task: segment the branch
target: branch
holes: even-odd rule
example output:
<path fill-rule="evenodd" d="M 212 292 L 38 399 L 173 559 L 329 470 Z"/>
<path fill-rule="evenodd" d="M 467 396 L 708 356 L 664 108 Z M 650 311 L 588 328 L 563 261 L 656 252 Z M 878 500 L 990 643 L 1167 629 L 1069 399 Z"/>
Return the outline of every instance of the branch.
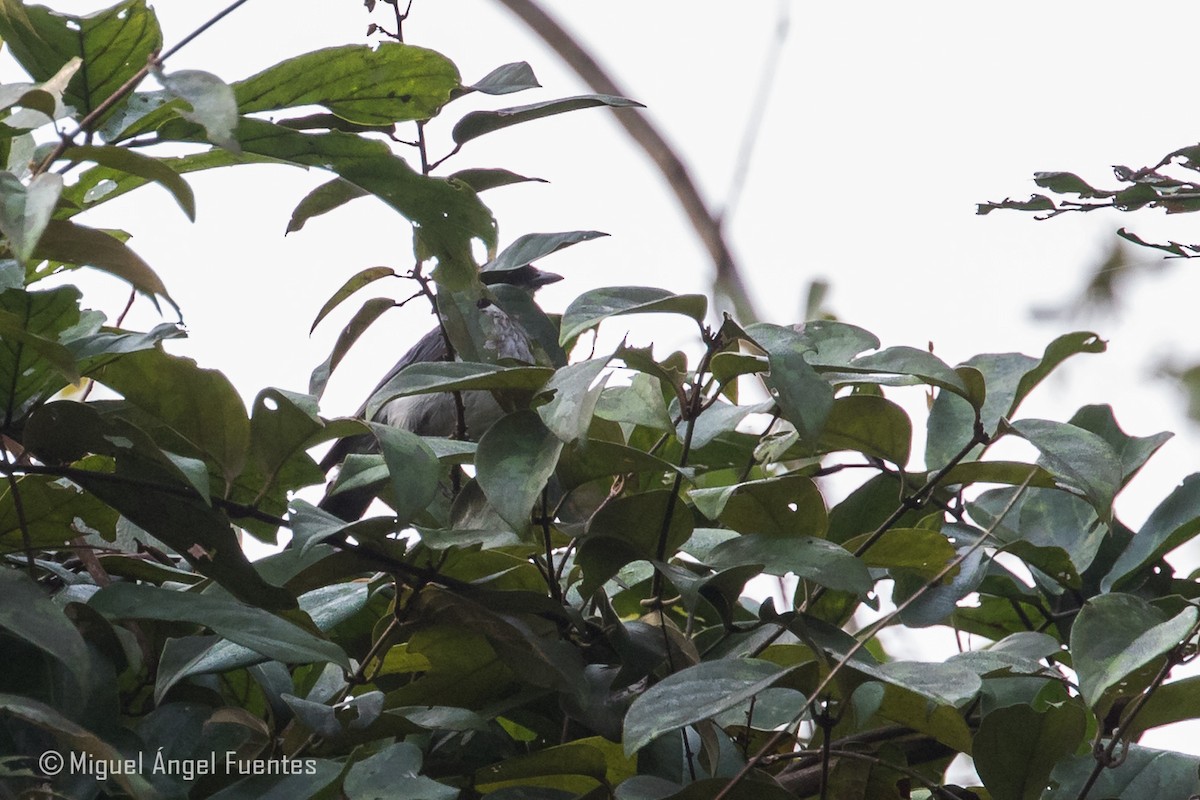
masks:
<path fill-rule="evenodd" d="M 655 164 L 672 189 L 713 261 L 716 273 L 714 280 L 715 288 L 733 303 L 736 316 L 743 322 L 754 321 L 758 316 L 739 268 L 724 238 L 719 216 L 710 211 L 683 160 L 644 114 L 617 114 L 616 119 Z M 603 68 L 586 48 L 533 0 L 498 0 L 535 32 L 596 92 L 624 97 L 628 95 Z"/>

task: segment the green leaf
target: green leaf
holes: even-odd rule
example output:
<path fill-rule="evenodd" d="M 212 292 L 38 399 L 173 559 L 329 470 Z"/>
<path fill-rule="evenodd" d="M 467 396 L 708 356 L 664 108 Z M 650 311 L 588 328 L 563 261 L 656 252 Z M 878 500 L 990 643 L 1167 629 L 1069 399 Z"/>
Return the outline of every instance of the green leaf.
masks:
<path fill-rule="evenodd" d="M 1081 408 L 1071 417 L 1070 424 L 1092 432 L 1099 436 L 1111 446 L 1121 462 L 1122 479 L 1121 486 L 1126 485 L 1141 468 L 1174 434 L 1167 432 L 1162 432 L 1144 437 L 1130 436 L 1123 431 L 1115 420 L 1111 406 L 1105 405 L 1089 405 Z"/>
<path fill-rule="evenodd" d="M 150 157 L 124 147 L 89 145 L 67 147 L 61 158 L 72 162 L 89 161 L 110 169 L 140 177 L 159 184 L 171 194 L 190 220 L 195 221 L 195 201 L 192 189 L 182 176 L 161 159 Z"/>
<path fill-rule="evenodd" d="M 457 180 L 466 184 L 477 193 L 504 186 L 525 182 L 531 182 L 548 183 L 544 179 L 524 176 L 506 169 L 496 168 L 469 168 L 454 173 L 449 176 L 449 180 Z"/>
<path fill-rule="evenodd" d="M 452 137 L 457 144 L 461 145 L 482 135 L 525 122 L 576 110 L 601 106 L 617 108 L 644 107 L 641 103 L 624 98 L 597 94 L 566 98 L 505 109 L 471 112 L 463 116 L 452 130 Z"/>
<path fill-rule="evenodd" d="M 349 671 L 352 667 L 346 655 L 337 645 L 319 638 L 299 627 L 262 609 L 213 595 L 174 591 L 140 584 L 115 583 L 94 593 L 88 604 L 102 614 L 115 619 L 148 619 L 189 623 L 206 627 L 234 643 L 242 645 L 268 658 L 288 663 L 331 662 Z"/>
<path fill-rule="evenodd" d="M 805 357 L 805 351 L 792 348 L 781 348 L 768 351 L 770 370 L 766 383 L 778 405 L 782 416 L 794 425 L 802 441 L 815 444 L 821 434 L 834 405 L 834 388 L 814 370 Z"/>
<path fill-rule="evenodd" d="M 729 527 L 742 533 L 766 534 L 785 537 L 824 536 L 827 526 L 827 517 L 823 498 L 812 480 L 796 473 L 778 477 L 740 483 L 731 486 L 693 490 L 688 493 L 698 511 L 714 521 L 718 519 Z"/>
<path fill-rule="evenodd" d="M 318 324 L 335 308 L 343 301 L 363 287 L 381 279 L 398 276 L 391 267 L 379 266 L 365 269 L 355 274 L 327 300 L 314 320 L 310 328 L 310 334 L 314 331 Z"/>
<path fill-rule="evenodd" d="M 97 533 L 110 541 L 114 536 L 117 515 L 115 511 L 92 496 L 82 492 L 75 486 L 49 476 L 28 475 L 17 480 L 15 488 L 7 482 L 0 486 L 0 542 L 5 550 L 17 551 L 22 549 L 27 541 L 31 547 L 53 549 L 61 548 L 76 536 Z M 20 513 L 15 505 L 19 496 Z"/>
<path fill-rule="evenodd" d="M 96 379 L 123 395 L 127 400 L 174 432 L 217 468 L 230 485 L 243 470 L 249 446 L 250 423 L 243 401 L 226 376 L 216 370 L 200 369 L 193 360 L 169 355 L 159 350 L 147 350 L 130 354 L 106 366 L 95 375 Z"/>
<path fill-rule="evenodd" d="M 609 362 L 609 356 L 587 360 L 561 368 L 546 382 L 543 392 L 554 392 L 550 402 L 536 409 L 546 427 L 565 444 L 586 437 L 600 396 L 611 373 L 602 375 Z"/>
<path fill-rule="evenodd" d="M 543 386 L 548 378 L 553 375 L 553 370 L 542 367 L 505 367 L 492 364 L 465 362 L 417 362 L 402 370 L 375 393 L 368 402 L 366 412 L 368 418 L 373 417 L 383 405 L 395 398 L 413 395 L 453 391 L 514 389 L 519 390 L 535 390 Z"/>
<path fill-rule="evenodd" d="M 1169 620 L 1160 611 L 1139 598 L 1124 594 L 1108 594 L 1091 598 L 1080 611 L 1071 629 L 1070 649 L 1074 666 L 1079 678 L 1080 693 L 1089 706 L 1096 707 L 1105 699 L 1105 694 L 1141 668 L 1158 660 L 1181 642 L 1200 616 L 1196 608 L 1190 606 Z"/>
<path fill-rule="evenodd" d="M 377 125 L 410 120 L 426 120 L 436 115 L 460 82 L 458 70 L 450 60 L 435 51 L 406 44 L 386 42 L 373 48 L 365 45 L 349 45 L 318 50 L 286 60 L 234 85 L 239 111 L 244 114 L 301 106 L 321 105 L 340 118 L 363 125 Z"/>
<path fill-rule="evenodd" d="M 707 312 L 707 299 L 702 295 L 681 295 L 667 290 L 647 287 L 607 287 L 586 292 L 571 303 L 563 315 L 559 340 L 564 345 L 585 331 L 598 325 L 607 318 L 628 314 L 653 313 L 666 313 L 681 314 L 701 323 Z"/>
<path fill-rule="evenodd" d="M 1138 532 L 1127 545 L 1101 583 L 1101 590 L 1106 592 L 1126 582 L 1142 569 L 1200 533 L 1200 473 L 1188 475 L 1154 510 Z"/>
<path fill-rule="evenodd" d="M 865 563 L 848 552 L 841 546 L 820 538 L 750 534 L 723 542 L 711 550 L 705 560 L 713 569 L 723 570 L 731 567 L 752 564 L 760 564 L 765 573 L 782 576 L 791 573 L 829 588 L 861 595 L 871 590 L 873 583 Z"/>
<path fill-rule="evenodd" d="M 1113 500 L 1120 487 L 1122 475 L 1120 460 L 1109 444 L 1095 434 L 1073 425 L 1045 420 L 1026 419 L 1011 423 L 1007 430 L 1027 440 L 1037 448 L 1041 455 L 1039 462 L 1051 472 L 1063 486 L 1078 492 L 1090 502 L 1103 520 L 1111 517 Z"/>
<path fill-rule="evenodd" d="M 1010 418 L 1035 386 L 1067 358 L 1078 353 L 1101 352 L 1106 348 L 1104 342 L 1091 332 L 1077 332 L 1058 337 L 1046 349 L 1040 360 L 1018 353 L 976 355 L 963 364 L 982 373 L 986 387 L 986 396 L 979 412 L 980 421 L 987 433 L 994 434 L 1001 419 Z M 934 470 L 948 463 L 971 438 L 976 411 L 958 395 L 939 393 L 927 421 L 926 466 Z M 968 460 L 976 458 L 984 449 L 980 444 L 967 456 Z"/>
<path fill-rule="evenodd" d="M 583 573 L 583 582 L 578 591 L 584 597 L 591 597 L 594 592 L 626 566 L 636 561 L 664 561 L 671 557 L 692 534 L 693 522 L 691 513 L 681 500 L 671 505 L 671 491 L 657 490 L 618 498 L 602 506 L 588 522 L 586 531 L 581 538 L 576 561 Z M 668 519 L 668 508 L 672 509 Z"/>
<path fill-rule="evenodd" d="M 372 422 L 371 427 L 379 444 L 389 471 L 392 492 L 390 498 L 401 525 L 405 525 L 415 517 L 431 503 L 436 495 L 441 469 L 436 456 L 422 438 L 408 431 Z"/>
<path fill-rule="evenodd" d="M 930 579 L 944 568 L 957 554 L 954 547 L 943 533 L 936 531 L 917 528 L 894 528 L 885 532 L 860 558 L 869 567 L 912 572 L 926 579 Z M 871 534 L 863 534 L 844 543 L 846 549 L 853 553 Z"/>
<path fill-rule="evenodd" d="M 475 462 L 478 482 L 496 512 L 520 535 L 530 526 L 530 515 L 557 463 L 563 444 L 546 426 L 535 411 L 527 410 L 508 415 L 492 425 L 479 441 Z"/>
<path fill-rule="evenodd" d="M 849 450 L 884 459 L 901 467 L 906 466 L 909 458 L 912 438 L 912 424 L 907 414 L 896 404 L 882 397 L 866 395 L 851 395 L 835 399 L 822 430 L 818 448 L 824 452 Z"/>
<path fill-rule="evenodd" d="M 1190 676 L 1164 684 L 1151 693 L 1139 713 L 1131 722 L 1130 735 L 1136 739 L 1144 731 L 1161 726 L 1200 718 L 1200 676 Z"/>
<path fill-rule="evenodd" d="M 288 223 L 285 234 L 301 230 L 309 219 L 329 212 L 351 201 L 368 195 L 367 191 L 340 178 L 336 178 L 315 188 L 301 200 L 294 210 Z"/>
<path fill-rule="evenodd" d="M 5 567 L 0 570 L 0 628 L 17 638 L 25 641 L 49 655 L 65 666 L 80 687 L 89 686 L 88 672 L 90 661 L 87 644 L 59 607 L 22 571 Z"/>
<path fill-rule="evenodd" d="M 50 220 L 34 254 L 36 258 L 90 267 L 112 275 L 128 283 L 148 298 L 158 307 L 157 297 L 162 297 L 179 311 L 160 278 L 146 262 L 120 240 L 103 231 L 78 225 L 64 220 Z"/>
<path fill-rule="evenodd" d="M 314 379 L 310 388 L 317 394 L 322 393 L 328 379 L 352 346 L 370 327 L 379 317 L 396 306 L 396 301 L 387 297 L 377 297 L 366 300 L 341 331 L 329 356 L 313 373 Z"/>
<path fill-rule="evenodd" d="M 1090 752 L 1059 763 L 1051 775 L 1051 787 L 1044 796 L 1044 800 L 1076 800 L 1083 794 L 1084 786 L 1092 786 L 1087 796 L 1107 800 L 1144 800 L 1151 797 L 1174 798 L 1187 798 L 1200 792 L 1200 759 L 1193 755 L 1157 750 L 1130 743 L 1119 766 L 1101 771 L 1098 781 L 1093 784 L 1090 777 L 1097 762 Z"/>
<path fill-rule="evenodd" d="M 27 186 L 11 172 L 0 172 L 0 230 L 8 240 L 13 254 L 22 263 L 29 261 L 46 229 L 63 189 L 63 181 L 60 175 L 45 173 L 35 176 Z"/>
<path fill-rule="evenodd" d="M 1015 705 L 997 709 L 985 715 L 973 740 L 972 752 L 976 769 L 994 800 L 1039 800 L 1048 784 L 1050 774 L 1059 760 L 1074 753 L 1086 734 L 1087 721 L 1085 709 L 1076 702 L 1065 702 L 1039 711 L 1027 705 Z"/>
<path fill-rule="evenodd" d="M 71 285 L 48 291 L 27 291 L 20 289 L 9 289 L 0 294 L 0 405 L 4 410 L 3 422 L 5 429 L 25 416 L 35 403 L 67 385 L 68 381 L 78 379 L 78 370 L 71 352 L 58 342 L 60 335 L 79 322 L 79 290 Z"/>
<path fill-rule="evenodd" d="M 224 149 L 237 153 L 241 151 L 235 133 L 238 123 L 238 104 L 232 88 L 218 77 L 209 72 L 198 70 L 181 70 L 171 73 L 156 72 L 155 76 L 167 91 L 190 106 L 191 110 L 181 109 L 177 112 L 182 118 L 202 126 L 205 130 L 209 141 Z"/>
<path fill-rule="evenodd" d="M 347 800 L 377 800 L 384 797 L 429 800 L 455 800 L 460 794 L 458 789 L 437 782 L 419 774 L 422 763 L 422 751 L 415 745 L 408 742 L 396 742 L 350 767 L 343 781 L 342 790 Z"/>
<path fill-rule="evenodd" d="M 184 679 L 196 675 L 225 673 L 264 662 L 267 657 L 247 647 L 219 637 L 198 636 L 168 640 L 161 657 L 155 685 L 155 701 L 160 703 L 170 689 Z M 370 589 L 366 583 L 334 583 L 306 593 L 298 599 L 299 606 L 322 632 L 328 632 L 363 609 L 367 602 Z"/>
<path fill-rule="evenodd" d="M 826 378 L 838 382 L 857 382 L 859 375 L 887 375 L 900 376 L 900 385 L 918 382 L 945 389 L 967 398 L 974 396 L 958 373 L 928 351 L 906 346 L 899 346 L 885 349 L 875 353 L 856 358 L 847 365 L 834 367 L 835 375 L 827 375 Z M 876 379 L 868 381 L 890 386 L 890 382 Z"/>
<path fill-rule="evenodd" d="M 90 731 L 64 716 L 53 708 L 35 700 L 11 694 L 0 694 L 0 710 L 3 714 L 46 731 L 59 743 L 62 751 L 88 754 L 95 763 L 123 764 L 126 755 Z M 111 779 L 136 800 L 155 800 L 161 796 L 147 781 L 144 777 L 135 771 L 115 770 Z"/>
<path fill-rule="evenodd" d="M 1034 366 L 1023 374 L 1017 385 L 1009 408 L 1005 416 L 1011 417 L 1021 403 L 1040 382 L 1069 357 L 1082 353 L 1103 353 L 1106 349 L 1106 342 L 1093 332 L 1075 332 L 1060 336 L 1048 345 L 1041 360 Z"/>
<path fill-rule="evenodd" d="M 72 78 L 63 100 L 82 116 L 91 112 L 148 63 L 149 57 L 162 49 L 162 35 L 154 11 L 142 0 L 126 0 L 101 11 L 85 15 L 62 14 L 42 6 L 31 5 L 15 0 L 1 0 L 0 5 L 0 34 L 18 62 L 37 81 L 49 81 L 71 58 L 82 58 L 83 68 Z"/>
<path fill-rule="evenodd" d="M 640 449 L 598 439 L 580 439 L 566 447 L 560 457 L 556 477 L 565 490 L 576 488 L 601 477 L 616 475 L 660 472 L 664 473 L 676 470 L 675 466 Z"/>
<path fill-rule="evenodd" d="M 480 239 L 489 250 L 496 245 L 496 226 L 493 217 L 471 189 L 461 182 L 420 175 L 383 143 L 336 131 L 320 134 L 305 134 L 263 121 L 243 118 L 239 124 L 237 138 L 245 154 L 268 157 L 288 164 L 325 169 L 377 197 L 417 226 L 422 246 L 439 261 L 433 277 L 450 289 L 461 289 L 476 280 L 477 272 L 471 248 L 472 239 Z M 164 126 L 159 133 L 168 138 L 195 140 L 191 126 Z"/>
<path fill-rule="evenodd" d="M 584 790 L 595 787 L 599 784 L 614 785 L 637 772 L 636 758 L 625 756 L 619 744 L 598 736 L 594 736 L 508 758 L 501 762 L 476 770 L 472 784 L 481 792 L 488 794 L 507 787 L 520 787 L 526 789 L 547 784 L 547 780 L 555 777 L 568 779 L 554 784 L 565 786 L 569 784 Z M 568 776 L 583 779 L 570 782 Z"/>
<path fill-rule="evenodd" d="M 482 272 L 503 273 L 518 269 L 575 244 L 608 236 L 608 234 L 597 231 L 570 231 L 572 232 L 527 234 L 520 237 L 505 249 L 494 259 L 481 268 Z"/>
<path fill-rule="evenodd" d="M 505 64 L 493 70 L 468 88 L 475 91 L 490 95 L 503 95 L 541 87 L 528 63 L 523 61 Z"/>
<path fill-rule="evenodd" d="M 633 703 L 625 717 L 623 743 L 625 754 L 631 756 L 657 737 L 674 730 L 710 718 L 729 708 L 740 704 L 770 687 L 793 669 L 780 667 L 772 662 L 757 659 L 732 658 L 700 663 L 670 675 L 641 694 Z"/>

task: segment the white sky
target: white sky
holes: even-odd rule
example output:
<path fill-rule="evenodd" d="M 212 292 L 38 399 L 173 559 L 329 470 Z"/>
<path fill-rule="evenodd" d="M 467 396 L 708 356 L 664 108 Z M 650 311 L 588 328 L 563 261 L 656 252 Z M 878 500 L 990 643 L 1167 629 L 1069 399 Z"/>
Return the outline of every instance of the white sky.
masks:
<path fill-rule="evenodd" d="M 1200 7 L 1185 3 L 1017 2 L 995 5 L 943 1 L 907 4 L 879 1 L 791 4 L 791 30 L 730 238 L 766 320 L 798 322 L 808 281 L 819 276 L 832 281 L 829 307 L 843 319 L 873 330 L 886 344 L 933 345 L 950 364 L 980 352 L 1020 351 L 1036 355 L 1057 335 L 1080 326 L 1111 341 L 1108 355 L 1080 357 L 1032 397 L 1024 414 L 1065 420 L 1079 405 L 1107 401 L 1128 433 L 1180 432 L 1119 501 L 1119 512 L 1134 529 L 1182 477 L 1195 469 L 1200 441 L 1182 417 L 1182 398 L 1145 377 L 1168 351 L 1198 354 L 1189 325 L 1200 282 L 1188 262 L 1138 288 L 1121 318 L 1033 324 L 1028 311 L 1072 297 L 1121 224 L 1148 237 L 1200 242 L 1200 218 L 1102 212 L 1040 222 L 1014 211 L 975 216 L 975 202 L 1028 197 L 1035 170 L 1067 170 L 1110 184 L 1112 162 L 1139 167 L 1197 139 L 1190 95 L 1195 64 L 1190 47 L 1170 44 L 1172 31 L 1194 29 Z M 308 338 L 308 326 L 325 299 L 351 274 L 374 264 L 410 267 L 407 225 L 377 202 L 363 199 L 282 238 L 294 203 L 328 176 L 277 167 L 253 167 L 188 176 L 198 194 L 198 222 L 190 225 L 162 189 L 144 188 L 83 220 L 130 228 L 133 246 L 159 273 L 184 311 L 192 338 L 171 348 L 225 371 L 249 400 L 264 385 L 302 390 L 356 304 L 349 304 Z M 710 264 L 659 176 L 604 110 L 589 110 L 520 126 L 470 143 L 443 171 L 498 165 L 553 182 L 497 189 L 483 196 L 500 221 L 502 246 L 524 232 L 599 228 L 613 237 L 575 247 L 544 263 L 568 279 L 542 292 L 544 304 L 558 311 L 589 287 L 625 284 L 661 285 L 677 291 L 707 291 Z M 677 146 L 715 206 L 724 197 L 777 14 L 777 3 L 594 1 L 548 4 L 584 40 Z M 236 81 L 287 56 L 326 46 L 361 42 L 369 18 L 354 0 L 252 1 L 171 60 L 167 69 L 201 68 Z M 546 89 L 450 106 L 448 120 L 473 105 L 514 105 L 589 91 L 495 1 L 415 0 L 407 41 L 438 49 L 457 63 L 468 84 L 504 62 L 528 60 Z M 333 378 L 323 406 L 329 414 L 350 413 L 400 353 L 430 325 L 429 315 L 412 304 L 364 339 Z M 168 0 L 157 5 L 169 46 L 223 6 L 223 2 Z M 88 300 L 115 318 L 126 298 L 125 288 L 98 278 Z M 635 342 L 678 343 L 656 328 L 640 326 Z M 128 324 L 147 327 L 159 321 L 141 300 Z M 51 2 L 67 12 L 99 8 L 104 2 Z M 447 142 L 450 121 L 430 124 L 433 141 Z M 0 79 L 22 79 L 6 61 Z"/>

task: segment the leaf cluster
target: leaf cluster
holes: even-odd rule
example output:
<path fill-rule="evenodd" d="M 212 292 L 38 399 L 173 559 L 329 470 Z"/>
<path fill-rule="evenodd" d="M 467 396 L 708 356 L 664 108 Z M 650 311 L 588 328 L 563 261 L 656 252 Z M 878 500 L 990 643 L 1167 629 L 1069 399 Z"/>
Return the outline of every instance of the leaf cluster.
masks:
<path fill-rule="evenodd" d="M 828 319 L 790 326 L 709 321 L 707 299 L 651 287 L 593 288 L 556 316 L 484 275 L 519 269 L 602 235 L 594 231 L 526 234 L 500 249 L 495 219 L 478 194 L 529 178 L 495 167 L 437 176 L 426 135 L 466 92 L 498 96 L 538 87 L 529 65 L 507 64 L 469 86 L 445 56 L 400 42 L 331 48 L 291 59 L 231 85 L 205 72 L 166 72 L 157 18 L 143 0 L 130 0 L 86 18 L 0 0 L 0 31 L 33 82 L 0 87 L 0 234 L 0 428 L 4 449 L 0 498 L 0 635 L 7 665 L 0 687 L 0 772 L 7 786 L 67 796 L 373 798 L 1054 798 L 1184 796 L 1200 791 L 1197 759 L 1136 744 L 1146 729 L 1200 716 L 1195 679 L 1167 680 L 1192 653 L 1200 622 L 1195 579 L 1176 576 L 1164 557 L 1200 534 L 1200 475 L 1188 478 L 1133 532 L 1114 514 L 1113 501 L 1170 434 L 1127 435 L 1105 405 L 1084 406 L 1067 422 L 1022 416 L 1023 401 L 1068 358 L 1105 349 L 1093 332 L 1063 334 L 1036 356 L 984 353 L 952 366 L 925 348 L 886 346 L 867 329 Z M 328 171 L 334 177 L 297 203 L 289 231 L 360 197 L 376 196 L 413 225 L 412 261 L 360 270 L 322 306 L 314 326 L 363 288 L 408 287 L 364 301 L 305 393 L 266 388 L 247 406 L 224 375 L 165 351 L 178 325 L 132 332 L 85 308 L 74 286 L 37 287 L 47 275 L 84 267 L 110 271 L 152 300 L 172 301 L 163 281 L 114 232 L 85 227 L 74 218 L 114 197 L 153 182 L 194 214 L 187 172 L 265 160 Z M 445 342 L 459 360 L 413 364 L 382 383 L 357 420 L 322 417 L 318 396 L 345 353 L 378 317 L 415 296 L 433 302 Z M 505 413 L 490 428 L 433 438 L 363 420 L 395 398 L 489 392 Z M 475 138 L 559 113 L 634 102 L 597 94 L 463 114 L 450 127 L 447 159 Z M 334 439 L 371 443 L 343 463 L 330 493 L 367 492 L 387 511 L 347 521 L 295 496 L 326 479 L 311 452 Z M 593 330 L 646 313 L 695 329 L 696 353 L 664 353 L 626 341 L 610 352 L 586 352 Z M 877 634 L 949 625 L 975 645 L 947 659 L 893 659 Z M 511 363 L 489 349 L 489 307 L 501 308 L 530 342 L 531 363 Z M 983 786 L 952 787 L 943 776 L 956 754 L 972 756 Z M 81 754 L 88 767 L 48 775 L 38 753 Z M 284 533 L 287 546 L 254 563 L 245 557 L 240 536 L 274 542 Z M 1024 440 L 1035 455 L 1022 462 L 993 455 L 1000 439 Z M 74 133 L 40 147 L 36 138 L 51 119 Z"/>

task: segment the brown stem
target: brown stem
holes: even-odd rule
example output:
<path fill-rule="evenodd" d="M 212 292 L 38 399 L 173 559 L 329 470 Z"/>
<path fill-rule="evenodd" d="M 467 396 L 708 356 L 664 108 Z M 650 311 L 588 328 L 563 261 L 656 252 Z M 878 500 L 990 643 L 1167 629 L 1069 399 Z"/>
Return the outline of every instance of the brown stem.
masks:
<path fill-rule="evenodd" d="M 743 323 L 759 318 L 739 268 L 722 232 L 720 219 L 709 209 L 683 160 L 644 114 L 616 114 L 616 118 L 634 140 L 652 160 L 668 183 L 713 261 L 716 272 L 714 283 L 719 292 L 728 297 L 734 308 L 735 314 Z M 498 0 L 536 33 L 596 92 L 624 97 L 629 96 L 604 69 L 584 46 L 533 0 Z"/>

